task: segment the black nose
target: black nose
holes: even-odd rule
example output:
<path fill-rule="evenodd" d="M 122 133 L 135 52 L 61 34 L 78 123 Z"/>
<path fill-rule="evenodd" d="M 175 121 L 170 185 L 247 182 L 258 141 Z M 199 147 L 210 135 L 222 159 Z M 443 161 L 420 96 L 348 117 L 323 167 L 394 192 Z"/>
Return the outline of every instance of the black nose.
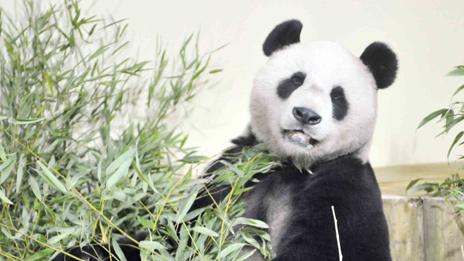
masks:
<path fill-rule="evenodd" d="M 317 113 L 312 110 L 308 108 L 302 107 L 294 107 L 293 110 L 293 114 L 295 118 L 295 119 L 304 124 L 315 125 L 321 122 L 321 118 Z"/>

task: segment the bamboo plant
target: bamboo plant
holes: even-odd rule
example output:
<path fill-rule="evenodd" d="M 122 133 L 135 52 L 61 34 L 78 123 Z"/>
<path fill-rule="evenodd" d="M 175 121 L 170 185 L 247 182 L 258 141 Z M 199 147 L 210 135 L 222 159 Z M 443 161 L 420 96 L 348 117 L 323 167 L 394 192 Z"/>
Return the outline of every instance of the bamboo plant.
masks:
<path fill-rule="evenodd" d="M 450 104 L 446 107 L 436 110 L 425 117 L 420 123 L 418 127 L 419 128 L 436 121 L 441 125 L 441 130 L 438 136 L 443 135 L 450 135 L 450 131 L 457 131 L 447 153 L 447 157 L 450 158 L 451 153 L 457 149 L 464 147 L 464 131 L 459 123 L 462 123 L 464 119 L 464 103 L 460 97 L 464 89 L 464 85 L 460 85 L 455 91 L 452 96 Z M 443 182 L 439 183 L 432 182 L 424 183 L 419 179 L 414 180 L 408 185 L 408 189 L 413 189 L 417 191 L 424 191 L 433 196 L 444 197 L 455 205 L 457 214 L 461 214 L 464 213 L 464 179 L 457 174 L 453 174 Z M 464 64 L 456 67 L 448 74 L 451 76 L 456 76 L 460 77 L 464 76 Z M 458 156 L 458 160 L 463 160 L 464 155 Z"/>
<path fill-rule="evenodd" d="M 19 5 L 20 13 L 12 14 L 1 8 L 0 16 L 0 260 L 45 260 L 60 252 L 65 252 L 69 247 L 91 243 L 112 244 L 116 252 L 113 260 L 125 260 L 118 248 L 119 238 L 126 238 L 139 245 L 144 260 L 243 260 L 253 252 L 241 251 L 245 247 L 259 251 L 269 258 L 269 236 L 265 231 L 266 223 L 241 217 L 245 209 L 239 198 L 249 189 L 243 185 L 257 172 L 265 171 L 274 165 L 272 157 L 258 148 L 250 148 L 233 164 L 215 174 L 212 181 L 194 177 L 199 165 L 208 160 L 187 146 L 188 134 L 178 131 L 175 119 L 186 117 L 185 109 L 199 91 L 210 84 L 221 70 L 211 66 L 211 52 L 201 53 L 198 47 L 198 37 L 188 36 L 178 51 L 168 50 L 158 43 L 151 61 L 139 61 L 127 55 L 128 42 L 126 34 L 129 25 L 123 20 L 107 19 L 85 14 L 76 0 L 64 0 L 59 4 L 43 8 L 36 1 L 24 0 Z M 206 182 L 231 185 L 232 190 L 224 201 L 193 211 L 188 210 L 205 186 Z M 148 236 L 141 240 L 133 236 L 139 231 L 148 231 Z"/>

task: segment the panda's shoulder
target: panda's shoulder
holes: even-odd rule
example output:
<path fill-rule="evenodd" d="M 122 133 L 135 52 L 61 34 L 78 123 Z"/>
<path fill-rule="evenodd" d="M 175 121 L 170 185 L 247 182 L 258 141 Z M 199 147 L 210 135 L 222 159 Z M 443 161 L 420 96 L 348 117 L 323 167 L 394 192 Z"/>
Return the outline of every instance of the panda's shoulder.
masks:
<path fill-rule="evenodd" d="M 369 176 L 373 174 L 373 170 L 369 162 L 364 162 L 360 159 L 355 156 L 350 154 L 350 155 L 341 156 L 335 159 L 316 164 L 315 164 L 311 171 L 315 174 L 327 174 L 323 176 L 330 177 L 336 176 L 333 178 L 342 179 L 347 178 L 349 179 L 354 178 L 349 174 L 354 174 L 356 173 L 358 177 L 362 177 Z"/>
<path fill-rule="evenodd" d="M 232 139 L 231 142 L 234 146 L 238 148 L 249 147 L 253 146 L 258 144 L 258 141 L 256 137 L 252 131 L 251 132 L 251 127 L 247 127 L 247 128 L 244 134 L 241 135 L 236 138 Z"/>
<path fill-rule="evenodd" d="M 358 195 L 373 194 L 378 195 L 379 193 L 378 184 L 373 170 L 369 162 L 365 162 L 351 155 L 348 155 L 326 162 L 315 167 L 313 171 L 314 178 L 310 184 L 311 187 L 318 187 L 323 189 L 329 186 L 333 195 L 338 195 L 342 197 L 352 196 L 355 197 Z"/>
<path fill-rule="evenodd" d="M 231 140 L 232 145 L 224 151 L 221 156 L 210 164 L 206 169 L 206 173 L 212 173 L 219 169 L 224 168 L 224 162 L 234 163 L 240 155 L 245 147 L 252 147 L 258 144 L 256 137 L 248 128 L 245 133 Z"/>

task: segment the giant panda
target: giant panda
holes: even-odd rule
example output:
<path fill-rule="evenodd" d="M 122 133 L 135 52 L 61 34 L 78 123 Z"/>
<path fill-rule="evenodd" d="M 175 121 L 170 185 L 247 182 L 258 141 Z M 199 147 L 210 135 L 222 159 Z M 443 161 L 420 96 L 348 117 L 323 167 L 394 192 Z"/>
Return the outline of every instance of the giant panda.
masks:
<path fill-rule="evenodd" d="M 230 155 L 239 153 L 243 148 L 262 144 L 269 152 L 278 156 L 282 164 L 266 173 L 260 173 L 256 176 L 257 182 L 244 198 L 247 207 L 245 216 L 268 222 L 274 261 L 324 261 L 339 260 L 341 254 L 344 261 L 390 261 L 388 229 L 383 210 L 380 190 L 369 160 L 369 150 L 375 126 L 377 107 L 377 91 L 391 85 L 395 78 L 398 65 L 396 55 L 387 45 L 377 42 L 370 44 L 358 58 L 336 43 L 330 42 L 299 43 L 302 24 L 299 20 L 290 20 L 277 25 L 269 34 L 263 43 L 263 52 L 269 59 L 256 74 L 251 92 L 250 107 L 251 119 L 247 132 L 232 141 L 233 146 L 225 152 L 220 161 L 213 162 L 207 170 L 208 175 L 214 175 L 214 171 L 221 168 Z M 91 256 L 107 257 L 97 246 L 83 250 L 76 248 L 71 250 L 74 255 L 94 261 Z M 128 260 L 141 260 L 135 247 L 123 248 Z M 228 193 L 227 187 L 211 191 L 215 201 L 223 199 Z M 203 197 L 194 202 L 193 209 L 212 204 L 212 199 Z M 54 260 L 71 260 L 60 253 Z M 263 260 L 260 256 L 256 255 L 250 259 Z"/>
<path fill-rule="evenodd" d="M 331 42 L 299 43 L 302 24 L 299 20 L 290 20 L 277 25 L 267 37 L 263 45 L 264 54 L 270 58 L 255 76 L 250 102 L 251 123 L 247 134 L 232 141 L 236 145 L 227 152 L 236 153 L 244 147 L 262 143 L 271 152 L 281 159 L 281 166 L 258 176 L 259 181 L 246 197 L 247 207 L 246 216 L 268 222 L 274 257 L 273 261 L 322 261 L 339 260 L 341 254 L 344 261 L 390 261 L 388 229 L 384 214 L 380 190 L 369 160 L 369 151 L 376 120 L 378 90 L 388 87 L 394 82 L 398 66 L 396 55 L 386 44 L 378 42 L 371 43 L 358 58 L 338 44 Z M 227 195 L 226 189 L 213 195 L 217 201 Z M 221 167 L 219 163 L 211 166 L 212 171 Z M 335 225 L 334 216 L 339 221 Z"/>

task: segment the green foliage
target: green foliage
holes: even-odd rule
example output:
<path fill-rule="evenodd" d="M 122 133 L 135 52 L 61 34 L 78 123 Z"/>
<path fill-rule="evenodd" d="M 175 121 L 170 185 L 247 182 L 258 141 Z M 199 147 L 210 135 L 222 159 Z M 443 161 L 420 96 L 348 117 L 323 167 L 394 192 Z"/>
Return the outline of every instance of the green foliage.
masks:
<path fill-rule="evenodd" d="M 236 162 L 214 176 L 213 184 L 231 184 L 232 190 L 225 200 L 210 207 L 189 212 L 194 199 L 205 186 L 206 180 L 193 178 L 204 158 L 186 146 L 187 135 L 176 130 L 173 118 L 183 118 L 187 104 L 220 70 L 210 66 L 210 53 L 202 54 L 198 51 L 196 38 L 189 36 L 176 54 L 171 55 L 162 47 L 157 48 L 153 61 L 138 61 L 123 54 L 129 44 L 125 36 L 127 25 L 123 20 L 112 21 L 82 14 L 78 1 L 64 0 L 62 4 L 42 10 L 36 1 L 22 1 L 22 16 L 13 18 L 2 9 L 0 19 L 0 259 L 17 260 L 43 260 L 72 246 L 89 244 L 92 240 L 102 244 L 113 243 L 117 254 L 112 260 L 120 260 L 117 239 L 124 236 L 139 244 L 132 234 L 143 229 L 150 234 L 140 245 L 145 260 L 239 260 L 243 256 L 242 247 L 251 246 L 269 257 L 269 237 L 264 230 L 267 224 L 241 217 L 245 209 L 238 199 L 247 189 L 243 186 L 256 172 L 265 171 L 274 165 L 271 157 L 257 148 L 248 149 Z"/>
<path fill-rule="evenodd" d="M 418 128 L 420 128 L 436 119 L 442 124 L 442 130 L 438 135 L 444 135 L 455 129 L 459 130 L 455 136 L 448 150 L 447 154 L 448 158 L 453 150 L 464 145 L 463 137 L 464 135 L 464 131 L 460 129 L 460 124 L 464 119 L 464 102 L 455 97 L 464 90 L 464 85 L 460 85 L 456 90 L 452 96 L 452 100 L 448 107 L 437 110 L 431 113 L 421 121 Z M 464 179 L 455 174 L 440 183 L 420 183 L 421 179 L 412 180 L 406 190 L 423 191 L 432 196 L 443 197 L 450 200 L 455 204 L 458 213 L 464 213 Z M 464 76 L 464 66 L 456 66 L 456 68 L 448 74 L 454 76 Z M 461 154 L 458 159 L 462 159 L 464 158 Z"/>
<path fill-rule="evenodd" d="M 451 202 L 455 205 L 457 213 L 461 214 L 464 213 L 464 179 L 457 174 L 453 174 L 440 183 L 429 182 L 423 183 L 418 183 L 421 179 L 413 180 L 408 187 L 408 189 L 412 189 L 415 191 L 423 191 L 431 196 L 436 197 L 443 197 Z"/>
<path fill-rule="evenodd" d="M 444 197 L 448 198 L 457 199 L 461 196 L 463 196 L 464 188 L 464 180 L 457 174 L 453 174 L 452 176 L 447 178 L 443 183 L 423 183 L 416 185 L 421 179 L 416 179 L 410 188 L 414 187 L 417 190 L 422 190 L 428 193 L 432 196 L 437 197 Z"/>
<path fill-rule="evenodd" d="M 464 103 L 455 97 L 464 90 L 464 85 L 459 86 L 452 96 L 452 100 L 448 107 L 439 109 L 431 113 L 424 118 L 419 124 L 418 129 L 429 123 L 437 119 L 442 125 L 442 131 L 438 135 L 443 135 L 447 134 L 452 130 L 456 129 L 459 125 L 464 119 Z M 449 148 L 447 155 L 449 157 L 452 151 L 457 147 L 464 145 L 464 141 L 462 141 L 464 131 L 461 131 L 456 134 L 452 143 Z M 464 76 L 464 66 L 460 65 L 448 74 L 454 76 Z M 460 156 L 459 159 L 464 158 L 464 156 Z"/>

